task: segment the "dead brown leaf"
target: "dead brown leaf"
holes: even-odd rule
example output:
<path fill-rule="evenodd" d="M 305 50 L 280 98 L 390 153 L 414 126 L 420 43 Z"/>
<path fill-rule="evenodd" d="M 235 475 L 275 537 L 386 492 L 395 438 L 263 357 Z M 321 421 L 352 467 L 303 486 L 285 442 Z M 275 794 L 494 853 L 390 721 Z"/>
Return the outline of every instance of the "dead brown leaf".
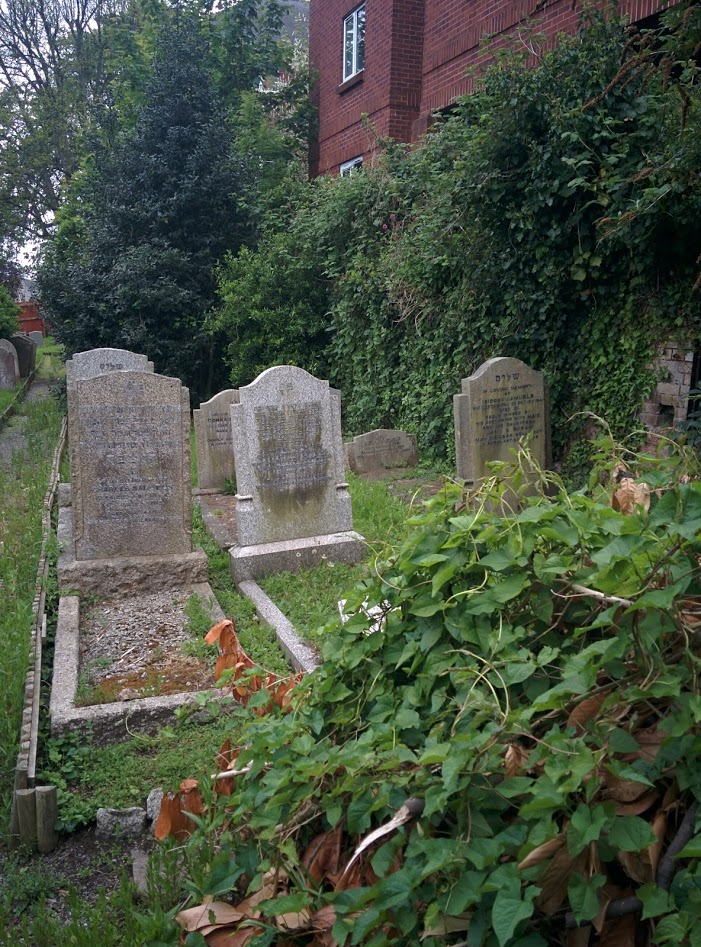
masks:
<path fill-rule="evenodd" d="M 654 880 L 654 871 L 650 862 L 649 849 L 641 852 L 630 852 L 618 851 L 616 857 L 628 876 L 634 881 L 640 884 L 644 884 Z"/>
<path fill-rule="evenodd" d="M 538 881 L 541 890 L 535 902 L 538 909 L 547 916 L 554 914 L 565 901 L 570 878 L 572 874 L 582 872 L 586 861 L 586 854 L 582 853 L 574 858 L 570 856 L 563 838 L 563 842 L 548 865 Z"/>
<path fill-rule="evenodd" d="M 170 835 L 177 840 L 182 840 L 191 834 L 194 824 L 183 812 L 180 794 L 165 794 L 162 800 L 159 814 L 153 829 L 155 838 L 162 840 Z"/>
<path fill-rule="evenodd" d="M 650 793 L 650 787 L 640 782 L 625 779 L 621 779 L 607 772 L 606 777 L 606 783 L 607 795 L 616 802 L 625 803 L 631 803 Z"/>
<path fill-rule="evenodd" d="M 565 844 L 566 840 L 563 833 L 534 848 L 519 864 L 517 869 L 522 870 L 535 866 L 555 855 Z"/>
<path fill-rule="evenodd" d="M 264 928 L 256 926 L 246 926 L 237 930 L 227 929 L 219 929 L 207 935 L 205 938 L 208 947 L 244 947 L 254 936 L 264 933 Z"/>
<path fill-rule="evenodd" d="M 654 789 L 648 789 L 646 793 L 638 799 L 632 802 L 619 805 L 616 810 L 616 815 L 640 815 L 649 809 L 659 798 L 660 793 Z"/>
<path fill-rule="evenodd" d="M 179 912 L 176 917 L 177 922 L 188 932 L 207 928 L 211 929 L 240 922 L 247 917 L 246 911 L 222 901 L 211 901 Z"/>
<path fill-rule="evenodd" d="M 589 720 L 595 718 L 604 702 L 609 695 L 609 690 L 586 698 L 580 702 L 569 714 L 566 725 L 569 727 L 574 727 L 577 735 L 583 735 L 586 731 L 586 725 Z"/>
<path fill-rule="evenodd" d="M 631 478 L 624 478 L 615 490 L 612 497 L 612 504 L 613 508 L 627 515 L 631 514 L 635 511 L 636 507 L 641 507 L 647 511 L 650 505 L 650 491 L 649 486 L 645 483 L 637 482 Z"/>
<path fill-rule="evenodd" d="M 636 947 L 636 932 L 637 920 L 635 915 L 630 915 L 623 917 L 614 919 L 606 920 L 603 926 L 598 944 L 598 947 Z"/>
<path fill-rule="evenodd" d="M 306 848 L 301 861 L 310 876 L 317 884 L 321 882 L 323 878 L 329 875 L 338 873 L 341 852 L 342 824 L 340 823 L 333 831 L 323 833 L 315 837 Z"/>
<path fill-rule="evenodd" d="M 225 639 L 229 639 L 231 633 L 235 633 L 235 627 L 233 621 L 228 619 L 225 619 L 212 627 L 206 635 L 204 641 L 209 644 L 213 644 L 220 640 L 220 636 L 224 635 Z"/>
<path fill-rule="evenodd" d="M 517 743 L 512 743 L 507 746 L 504 762 L 505 774 L 506 778 L 523 775 L 525 771 L 525 767 L 529 754 L 524 747 Z"/>
<path fill-rule="evenodd" d="M 588 947 L 590 937 L 592 929 L 591 925 L 587 925 L 576 928 L 567 931 L 567 947 Z"/>

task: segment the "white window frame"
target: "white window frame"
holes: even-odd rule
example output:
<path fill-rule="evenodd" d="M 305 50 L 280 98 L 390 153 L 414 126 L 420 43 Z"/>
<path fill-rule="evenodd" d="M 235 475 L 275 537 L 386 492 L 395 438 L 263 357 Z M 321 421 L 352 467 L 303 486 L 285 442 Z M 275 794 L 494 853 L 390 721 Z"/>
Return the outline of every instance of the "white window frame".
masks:
<path fill-rule="evenodd" d="M 363 71 L 365 58 L 365 20 L 366 4 L 362 3 L 343 19 L 343 82 Z M 358 30 L 359 16 L 362 12 L 363 32 L 359 42 Z M 346 59 L 347 47 L 350 39 L 352 47 L 352 55 L 350 64 Z"/>
<path fill-rule="evenodd" d="M 363 157 L 361 155 L 342 163 L 339 168 L 339 175 L 342 177 L 351 175 L 362 167 L 363 163 Z"/>

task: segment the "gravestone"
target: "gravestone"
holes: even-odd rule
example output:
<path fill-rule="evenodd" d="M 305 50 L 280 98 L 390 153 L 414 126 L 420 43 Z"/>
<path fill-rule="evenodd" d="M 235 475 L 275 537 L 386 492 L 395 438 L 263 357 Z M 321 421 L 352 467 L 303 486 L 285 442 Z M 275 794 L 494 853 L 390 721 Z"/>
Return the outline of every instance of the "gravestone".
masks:
<path fill-rule="evenodd" d="M 26 378 L 35 370 L 36 364 L 36 355 L 37 345 L 27 334 L 21 333 L 17 333 L 11 336 L 10 340 L 16 349 L 18 358 L 20 375 L 21 378 Z"/>
<path fill-rule="evenodd" d="M 231 405 L 239 402 L 239 392 L 235 389 L 227 389 L 219 393 L 193 411 L 197 460 L 198 486 L 202 489 L 220 490 L 225 487 L 225 482 L 235 476 L 235 468 L 230 411 Z"/>
<path fill-rule="evenodd" d="M 237 581 L 279 571 L 293 571 L 316 564 L 323 558 L 347 562 L 359 561 L 365 556 L 361 538 L 352 531 L 351 500 L 344 477 L 340 419 L 340 393 L 300 368 L 288 366 L 278 366 L 264 371 L 253 383 L 239 390 L 240 402 L 230 407 L 237 478 L 236 512 L 238 544 L 230 551 L 233 574 Z"/>
<path fill-rule="evenodd" d="M 37 347 L 41 347 L 44 343 L 44 337 L 43 333 L 39 330 L 33 330 L 28 333 L 29 337 L 36 343 Z"/>
<path fill-rule="evenodd" d="M 206 581 L 206 558 L 201 550 L 192 553 L 189 396 L 179 380 L 143 371 L 118 370 L 74 380 L 73 411 L 69 418 L 71 450 L 72 510 L 72 529 L 61 536 L 68 551 L 59 562 L 60 583 L 88 592 L 143 587 L 154 588 Z"/>
<path fill-rule="evenodd" d="M 457 476 L 472 486 L 490 474 L 486 464 L 493 461 L 514 462 L 514 453 L 523 439 L 529 437 L 528 448 L 535 462 L 541 467 L 547 467 L 550 460 L 550 438 L 547 394 L 542 373 L 534 370 L 518 359 L 501 357 L 488 360 L 470 377 L 462 380 L 462 393 L 454 396 L 454 410 Z"/>
<path fill-rule="evenodd" d="M 351 442 L 345 445 L 346 464 L 355 474 L 365 474 L 395 468 L 415 466 L 418 462 L 418 456 L 416 436 L 399 430 L 385 429 L 378 429 L 355 437 Z"/>
<path fill-rule="evenodd" d="M 0 389 L 5 390 L 13 390 L 16 386 L 20 379 L 17 353 L 14 347 L 8 340 L 0 339 Z"/>

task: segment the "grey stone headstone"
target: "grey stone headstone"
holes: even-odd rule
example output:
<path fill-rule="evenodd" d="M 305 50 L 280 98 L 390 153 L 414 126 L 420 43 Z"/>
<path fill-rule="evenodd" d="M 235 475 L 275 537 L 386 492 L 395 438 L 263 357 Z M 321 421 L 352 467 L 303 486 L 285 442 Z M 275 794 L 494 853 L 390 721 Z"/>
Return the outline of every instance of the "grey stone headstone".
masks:
<path fill-rule="evenodd" d="M 239 392 L 235 389 L 227 389 L 219 393 L 193 411 L 197 460 L 198 484 L 201 489 L 223 489 L 226 480 L 235 477 L 235 465 L 232 436 L 230 406 L 239 402 Z"/>
<path fill-rule="evenodd" d="M 237 478 L 237 528 L 239 545 L 246 546 L 318 536 L 352 530 L 351 499 L 344 478 L 340 418 L 340 393 L 302 369 L 289 366 L 277 366 L 264 371 L 253 383 L 240 389 L 240 403 L 230 406 Z"/>
<path fill-rule="evenodd" d="M 191 488 L 188 390 L 181 385 L 179 380 L 146 372 L 116 371 L 76 381 L 75 412 L 69 420 L 72 449 L 72 488 L 75 556 L 78 561 L 135 556 L 164 556 L 191 553 Z"/>
<path fill-rule="evenodd" d="M 418 456 L 416 436 L 399 430 L 385 429 L 378 429 L 355 437 L 351 442 L 345 445 L 347 465 L 354 473 L 361 474 L 374 472 L 392 468 L 411 467 L 418 463 Z"/>
<path fill-rule="evenodd" d="M 28 333 L 29 337 L 36 343 L 37 347 L 43 346 L 44 342 L 44 336 L 42 332 L 38 330 L 33 330 Z"/>
<path fill-rule="evenodd" d="M 534 370 L 518 359 L 500 357 L 488 360 L 470 377 L 462 380 L 462 393 L 454 396 L 454 410 L 457 476 L 471 484 L 476 484 L 489 474 L 486 464 L 493 461 L 514 462 L 514 453 L 522 440 L 530 435 L 528 447 L 538 466 L 546 467 L 550 459 L 550 438 L 547 394 L 542 373 Z"/>
<path fill-rule="evenodd" d="M 0 389 L 5 390 L 13 390 L 20 379 L 18 358 L 17 353 L 13 345 L 8 340 L 0 339 Z"/>
<path fill-rule="evenodd" d="M 27 378 L 35 368 L 36 364 L 36 355 L 37 345 L 27 334 L 21 333 L 17 333 L 11 336 L 10 340 L 17 352 L 20 374 L 20 378 Z"/>

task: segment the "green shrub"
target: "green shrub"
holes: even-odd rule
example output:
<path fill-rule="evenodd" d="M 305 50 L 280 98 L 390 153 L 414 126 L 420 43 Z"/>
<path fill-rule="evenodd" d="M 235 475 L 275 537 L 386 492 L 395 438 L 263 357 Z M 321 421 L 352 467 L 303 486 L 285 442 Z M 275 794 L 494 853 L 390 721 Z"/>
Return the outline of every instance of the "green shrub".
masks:
<path fill-rule="evenodd" d="M 19 319 L 20 307 L 15 303 L 7 289 L 4 287 L 0 286 L 0 338 L 9 338 L 11 335 L 19 330 Z"/>

